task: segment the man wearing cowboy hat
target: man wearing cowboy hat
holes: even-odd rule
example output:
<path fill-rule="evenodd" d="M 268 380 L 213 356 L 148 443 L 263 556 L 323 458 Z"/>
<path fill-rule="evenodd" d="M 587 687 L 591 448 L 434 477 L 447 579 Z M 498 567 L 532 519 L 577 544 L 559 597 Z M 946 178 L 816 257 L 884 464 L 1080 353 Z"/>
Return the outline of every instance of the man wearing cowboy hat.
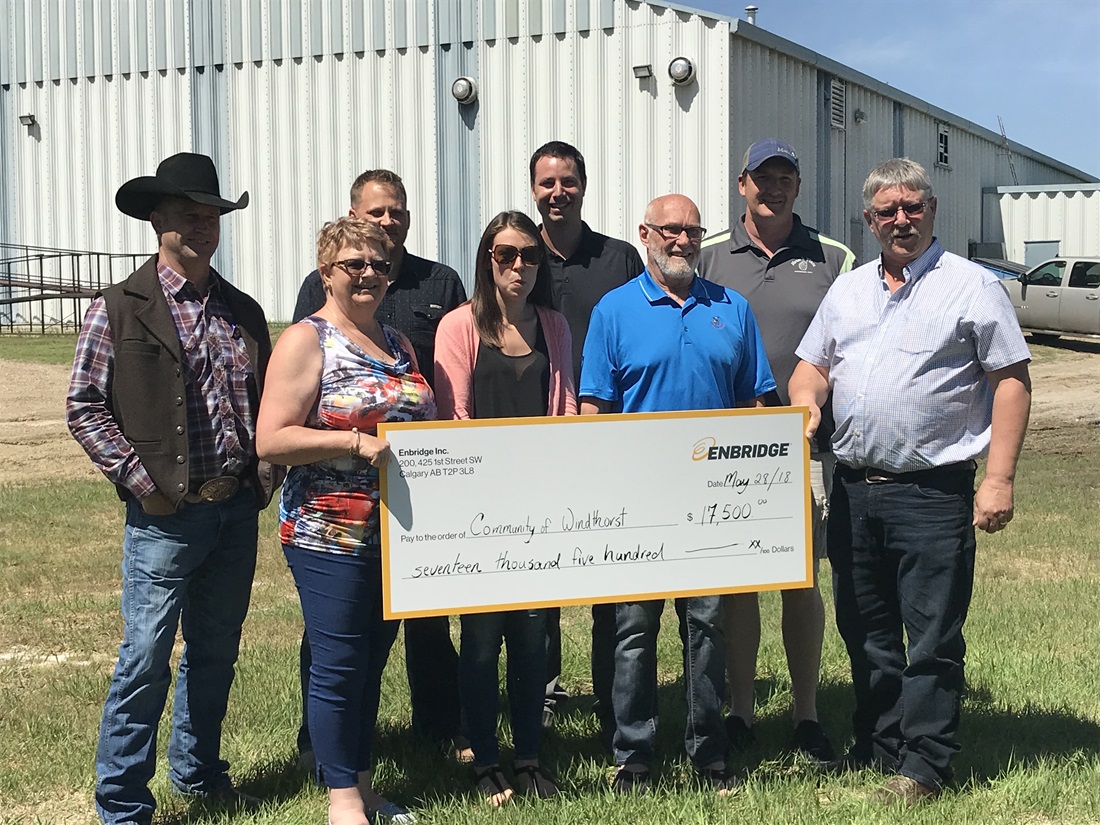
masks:
<path fill-rule="evenodd" d="M 150 222 L 158 238 L 158 252 L 123 282 L 105 290 L 90 304 L 78 342 L 67 400 L 67 426 L 95 464 L 115 485 L 126 509 L 122 569 L 123 640 L 103 713 L 96 756 L 96 806 L 103 823 L 150 823 L 156 803 L 147 786 L 155 771 L 157 730 L 170 682 L 169 664 L 178 625 L 182 625 L 184 645 L 176 680 L 172 732 L 168 748 L 169 778 L 178 794 L 239 806 L 258 802 L 233 788 L 220 753 L 220 735 L 255 567 L 258 511 L 269 502 L 273 489 L 271 468 L 256 461 L 254 446 L 254 422 L 271 345 L 263 311 L 254 300 L 225 281 L 209 265 L 218 245 L 220 216 L 248 205 L 247 192 L 235 202 L 221 198 L 213 160 L 200 154 L 181 153 L 162 161 L 155 176 L 132 179 L 118 190 L 115 203 L 124 214 Z"/>

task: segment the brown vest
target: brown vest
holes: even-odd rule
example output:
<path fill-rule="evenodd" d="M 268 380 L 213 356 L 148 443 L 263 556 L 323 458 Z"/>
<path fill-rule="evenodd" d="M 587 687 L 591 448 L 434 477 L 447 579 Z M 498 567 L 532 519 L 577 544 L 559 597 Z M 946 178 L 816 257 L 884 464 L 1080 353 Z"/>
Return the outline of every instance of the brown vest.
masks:
<path fill-rule="evenodd" d="M 186 390 L 182 373 L 179 335 L 156 273 L 157 256 L 153 256 L 123 282 L 103 291 L 114 349 L 111 396 L 107 404 L 120 430 L 135 451 L 157 487 L 177 506 L 189 490 Z M 262 308 L 249 296 L 221 279 L 221 293 L 238 325 L 254 368 L 255 386 L 249 389 L 253 418 L 257 411 L 272 345 Z M 282 476 L 269 464 L 254 459 L 244 478 L 253 477 L 261 507 L 267 505 Z M 125 500 L 132 494 L 119 485 L 119 497 Z"/>

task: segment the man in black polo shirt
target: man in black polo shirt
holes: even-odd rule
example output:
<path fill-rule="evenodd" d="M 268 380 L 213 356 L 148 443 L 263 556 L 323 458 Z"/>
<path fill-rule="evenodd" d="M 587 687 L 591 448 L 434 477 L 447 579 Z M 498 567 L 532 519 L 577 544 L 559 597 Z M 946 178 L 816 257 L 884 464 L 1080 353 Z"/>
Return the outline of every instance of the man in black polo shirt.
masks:
<path fill-rule="evenodd" d="M 606 293 L 639 275 L 645 267 L 634 245 L 594 232 L 580 217 L 587 184 L 584 158 L 576 148 L 566 142 L 550 141 L 536 150 L 529 161 L 532 194 L 542 219 L 541 234 L 548 248 L 554 307 L 566 317 L 572 333 L 575 382 L 579 385 L 581 357 L 592 309 Z M 611 708 L 611 685 L 614 655 L 614 605 L 593 605 L 592 681 L 602 730 L 608 743 L 615 726 Z M 558 683 L 561 666 L 560 610 L 547 611 L 548 680 L 543 719 L 544 728 L 552 726 L 557 703 L 569 697 Z"/>
<path fill-rule="evenodd" d="M 365 171 L 352 183 L 350 214 L 379 224 L 393 241 L 391 280 L 376 317 L 406 335 L 412 343 L 421 374 L 434 387 L 434 345 L 436 326 L 443 315 L 466 300 L 466 292 L 455 270 L 443 264 L 412 255 L 404 248 L 410 225 L 406 191 L 400 177 L 387 169 Z M 460 739 L 460 707 L 458 685 L 458 656 L 451 641 L 447 616 L 405 620 L 406 664 L 411 696 L 413 732 L 451 747 L 453 743 L 460 760 L 469 756 L 468 745 Z M 295 323 L 320 309 L 327 300 L 318 270 L 306 276 L 299 293 L 293 317 Z M 303 718 L 297 742 L 305 764 L 312 761 L 312 749 L 303 706 L 308 695 L 310 651 L 307 639 L 303 635 L 301 662 Z"/>
<path fill-rule="evenodd" d="M 789 405 L 787 385 L 798 359 L 794 352 L 833 280 L 851 269 L 855 258 L 848 248 L 804 225 L 793 209 L 800 185 L 799 161 L 792 147 L 774 138 L 752 143 L 743 159 L 738 191 L 746 199 L 745 215 L 730 228 L 704 241 L 697 271 L 702 277 L 740 292 L 749 302 L 761 330 L 766 351 L 778 388 L 764 399 L 767 406 Z M 824 528 L 833 461 L 828 442 L 833 428 L 827 404 L 822 414 L 826 417 L 811 446 L 811 474 L 815 583 L 811 588 L 782 591 L 782 632 L 792 685 L 794 734 L 791 746 L 822 762 L 834 758 L 831 744 L 817 720 L 816 700 L 824 625 L 824 607 L 816 583 L 817 561 L 825 555 Z M 760 617 L 757 593 L 727 595 L 724 600 L 731 713 L 725 724 L 733 748 L 744 749 L 753 741 L 754 683 L 760 634 Z"/>

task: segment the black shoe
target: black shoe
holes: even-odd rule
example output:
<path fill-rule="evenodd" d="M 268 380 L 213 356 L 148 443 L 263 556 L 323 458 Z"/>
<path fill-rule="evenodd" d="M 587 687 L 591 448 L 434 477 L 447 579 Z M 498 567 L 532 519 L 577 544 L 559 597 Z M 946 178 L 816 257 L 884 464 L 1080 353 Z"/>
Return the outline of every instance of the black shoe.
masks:
<path fill-rule="evenodd" d="M 625 766 L 620 766 L 612 782 L 612 790 L 619 795 L 629 795 L 633 794 L 642 795 L 647 794 L 651 789 L 651 777 L 648 769 L 632 770 Z"/>
<path fill-rule="evenodd" d="M 755 743 L 756 738 L 752 729 L 740 716 L 730 715 L 724 720 L 724 724 L 730 747 L 733 752 L 742 752 L 749 749 Z"/>
<path fill-rule="evenodd" d="M 874 767 L 881 767 L 881 763 L 877 762 L 860 751 L 853 748 L 847 751 L 839 758 L 821 762 L 820 766 L 823 771 L 830 774 L 838 775 Z"/>
<path fill-rule="evenodd" d="M 804 754 L 811 759 L 820 763 L 832 762 L 836 760 L 836 754 L 822 727 L 817 721 L 807 719 L 800 722 L 795 728 L 791 742 L 791 748 Z"/>
<path fill-rule="evenodd" d="M 254 811 L 260 808 L 263 803 L 260 799 L 241 790 L 230 784 L 208 793 L 193 795 L 187 794 L 184 798 L 188 799 L 194 803 L 205 806 L 233 811 Z"/>

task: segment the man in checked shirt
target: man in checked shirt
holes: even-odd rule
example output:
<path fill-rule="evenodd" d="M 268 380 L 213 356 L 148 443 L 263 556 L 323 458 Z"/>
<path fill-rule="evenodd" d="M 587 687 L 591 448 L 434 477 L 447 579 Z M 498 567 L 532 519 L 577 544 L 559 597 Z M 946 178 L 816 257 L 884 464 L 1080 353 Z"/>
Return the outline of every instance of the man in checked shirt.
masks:
<path fill-rule="evenodd" d="M 108 288 L 91 303 L 79 338 L 67 400 L 67 423 L 74 437 L 116 488 L 125 505 L 121 603 L 123 638 L 102 718 L 96 756 L 96 806 L 103 823 L 151 823 L 156 803 L 147 786 L 155 771 L 157 730 L 171 678 L 169 664 L 178 625 L 182 623 L 184 646 L 177 673 L 171 739 L 168 746 L 169 780 L 177 794 L 237 807 L 254 805 L 258 801 L 233 787 L 220 754 L 220 736 L 256 563 L 258 511 L 268 503 L 274 488 L 271 467 L 257 461 L 254 448 L 254 421 L 271 346 L 264 313 L 256 302 L 221 278 L 209 265 L 219 241 L 220 215 L 247 206 L 247 192 L 235 202 L 221 198 L 212 159 L 184 152 L 162 161 L 155 176 L 129 180 L 116 193 L 116 205 L 124 214 L 150 222 L 158 238 L 158 252 L 120 284 Z"/>
<path fill-rule="evenodd" d="M 863 186 L 864 218 L 883 250 L 880 257 L 834 281 L 795 352 L 801 358 L 789 382 L 790 403 L 811 408 L 807 438 L 815 433 L 830 389 L 835 426 L 831 441 L 837 459 L 827 532 L 828 555 L 833 571 L 837 627 L 848 649 L 855 697 L 854 743 L 837 769 L 873 764 L 894 775 L 873 795 L 876 802 L 912 805 L 937 796 L 951 777 L 950 761 L 957 751 L 965 648 L 962 631 L 974 587 L 975 527 L 994 534 L 1013 518 L 1013 481 L 1030 410 L 1029 354 L 1006 291 L 988 271 L 943 249 L 933 232 L 938 206 L 926 169 L 908 158 L 894 158 L 874 167 Z M 975 459 L 987 455 L 984 476 L 975 492 Z"/>

